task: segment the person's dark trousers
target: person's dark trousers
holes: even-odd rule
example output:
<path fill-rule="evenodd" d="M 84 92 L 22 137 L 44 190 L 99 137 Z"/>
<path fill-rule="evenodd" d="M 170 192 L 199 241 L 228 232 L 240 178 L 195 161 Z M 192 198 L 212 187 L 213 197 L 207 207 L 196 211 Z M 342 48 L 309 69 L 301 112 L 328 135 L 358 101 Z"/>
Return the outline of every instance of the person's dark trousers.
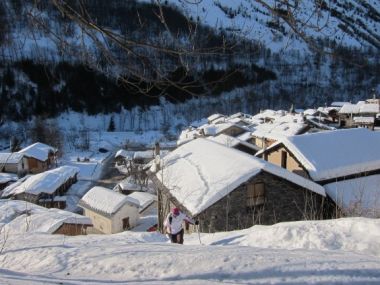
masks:
<path fill-rule="evenodd" d="M 170 236 L 172 244 L 173 243 L 183 244 L 183 241 L 184 231 L 182 228 L 182 230 L 175 234 L 171 234 Z"/>

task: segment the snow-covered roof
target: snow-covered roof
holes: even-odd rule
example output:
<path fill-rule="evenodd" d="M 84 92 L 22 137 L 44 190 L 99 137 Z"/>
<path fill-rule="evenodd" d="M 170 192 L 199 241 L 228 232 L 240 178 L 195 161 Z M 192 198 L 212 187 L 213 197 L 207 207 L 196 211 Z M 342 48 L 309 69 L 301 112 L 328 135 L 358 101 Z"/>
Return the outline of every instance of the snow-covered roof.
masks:
<path fill-rule="evenodd" d="M 8 183 L 8 182 L 12 181 L 16 181 L 18 180 L 18 176 L 16 174 L 8 173 L 0 173 L 0 184 Z"/>
<path fill-rule="evenodd" d="M 214 137 L 208 137 L 207 139 L 211 140 L 218 143 L 228 147 L 234 147 L 240 144 L 252 149 L 256 151 L 257 151 L 261 148 L 259 148 L 255 145 L 248 143 L 237 138 L 232 137 L 224 134 L 221 134 Z"/>
<path fill-rule="evenodd" d="M 355 123 L 372 124 L 373 124 L 375 120 L 374 117 L 368 117 L 360 116 L 356 116 L 358 117 L 354 117 L 353 120 Z"/>
<path fill-rule="evenodd" d="M 208 122 L 212 122 L 217 119 L 224 117 L 224 115 L 217 113 L 212 115 L 211 115 L 207 118 Z"/>
<path fill-rule="evenodd" d="M 123 157 L 127 159 L 129 159 L 130 158 L 129 153 L 129 152 L 123 149 L 121 149 L 117 151 L 115 155 L 115 158 L 119 157 Z"/>
<path fill-rule="evenodd" d="M 336 107 L 341 107 L 346 104 L 351 104 L 348 102 L 333 102 L 332 101 L 331 106 Z"/>
<path fill-rule="evenodd" d="M 13 164 L 18 163 L 22 160 L 23 156 L 23 154 L 17 153 L 0 153 L 0 165 L 3 164 Z"/>
<path fill-rule="evenodd" d="M 380 153 L 379 149 L 380 141 L 380 132 L 371 131 L 365 128 L 351 129 L 328 131 L 289 137 L 282 140 L 282 143 L 291 151 L 307 170 L 314 181 L 319 181 L 358 173 L 373 170 L 380 169 Z M 268 150 L 274 147 L 272 145 Z"/>
<path fill-rule="evenodd" d="M 135 199 L 103 187 L 95 186 L 88 191 L 82 198 L 79 203 L 79 206 L 86 208 L 90 208 L 108 215 L 112 215 L 117 212 L 120 208 L 126 204 L 133 205 L 131 206 L 139 207 L 139 202 Z"/>
<path fill-rule="evenodd" d="M 273 113 L 268 111 L 258 114 L 262 116 L 269 112 L 272 118 L 271 122 L 265 123 L 261 123 L 253 127 L 252 136 L 260 138 L 265 138 L 275 140 L 279 140 L 285 137 L 299 134 L 300 132 L 304 130 L 307 126 L 302 115 L 298 114 Z M 259 119 L 259 116 L 255 117 Z"/>
<path fill-rule="evenodd" d="M 132 198 L 140 203 L 139 204 L 140 211 L 143 211 L 144 209 L 155 201 L 157 201 L 157 196 L 147 192 L 135 192 L 128 195 L 128 197 Z"/>
<path fill-rule="evenodd" d="M 352 114 L 359 113 L 360 107 L 359 105 L 355 104 L 347 103 L 346 105 L 345 103 L 339 111 L 339 114 L 349 114 L 354 113 Z"/>
<path fill-rule="evenodd" d="M 33 204 L 23 201 L 13 200 L 0 200 L 0 224 L 2 223 L 6 224 L 6 231 L 15 234 L 22 234 L 26 232 L 33 232 L 54 233 L 63 224 L 75 224 L 91 226 L 92 224 L 91 220 L 87 217 L 66 211 L 53 208 L 49 209 Z M 25 221 L 27 218 L 27 224 Z"/>
<path fill-rule="evenodd" d="M 229 148 L 222 145 L 206 139 L 200 138 L 183 145 L 167 155 L 162 162 L 161 171 L 157 174 L 157 178 L 161 180 L 175 198 L 195 216 L 200 213 L 232 191 L 237 187 L 262 171 L 265 171 L 322 195 L 326 195 L 324 189 L 319 185 L 298 175 L 292 173 L 282 168 L 234 149 Z"/>
<path fill-rule="evenodd" d="M 235 127 L 243 129 L 243 127 L 229 122 L 225 122 L 227 123 L 212 124 L 206 125 L 199 128 L 203 128 L 204 132 L 206 136 L 214 136 L 219 134 L 223 132 L 232 127 Z"/>
<path fill-rule="evenodd" d="M 369 113 L 376 114 L 380 112 L 380 109 L 379 104 L 373 103 L 358 102 L 357 104 L 344 104 L 340 110 L 339 109 L 339 114 L 350 114 Z"/>
<path fill-rule="evenodd" d="M 380 112 L 379 105 L 379 104 L 372 103 L 368 103 L 366 104 L 362 104 L 360 107 L 360 113 L 369 113 L 376 114 Z"/>
<path fill-rule="evenodd" d="M 133 158 L 136 159 L 142 158 L 143 159 L 149 159 L 147 158 L 152 159 L 154 156 L 154 151 L 152 150 L 147 150 L 145 151 L 138 151 L 134 152 Z"/>
<path fill-rule="evenodd" d="M 2 197 L 7 197 L 22 193 L 27 193 L 35 195 L 42 193 L 52 194 L 63 184 L 70 178 L 75 176 L 79 172 L 79 168 L 70 166 L 63 166 L 58 168 L 34 175 L 27 177 L 24 181 L 17 184 L 12 184 L 5 188 L 3 191 Z"/>
<path fill-rule="evenodd" d="M 128 176 L 128 177 L 122 180 L 118 183 L 118 186 L 123 190 L 143 191 L 147 191 L 148 190 L 148 186 L 146 185 L 141 185 L 134 180 L 133 176 Z"/>
<path fill-rule="evenodd" d="M 377 217 L 380 212 L 380 175 L 371 175 L 369 176 L 351 179 L 331 183 L 324 185 L 327 194 L 349 215 L 355 215 L 359 214 L 362 216 L 373 217 Z"/>
<path fill-rule="evenodd" d="M 48 145 L 38 142 L 37 142 L 17 152 L 23 154 L 28 157 L 32 157 L 37 159 L 41 161 L 46 161 L 48 158 L 50 152 L 54 152 L 53 153 L 57 152 L 57 149 Z"/>

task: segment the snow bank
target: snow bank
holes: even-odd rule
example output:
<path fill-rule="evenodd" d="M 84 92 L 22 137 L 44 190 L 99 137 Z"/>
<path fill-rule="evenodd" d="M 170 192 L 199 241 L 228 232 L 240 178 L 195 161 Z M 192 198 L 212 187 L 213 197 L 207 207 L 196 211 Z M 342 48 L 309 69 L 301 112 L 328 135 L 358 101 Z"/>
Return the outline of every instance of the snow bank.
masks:
<path fill-rule="evenodd" d="M 340 219 L 319 221 L 305 221 L 280 223 L 270 226 L 254 226 L 248 229 L 239 231 L 220 233 L 202 235 L 202 243 L 210 245 L 236 245 L 263 248 L 296 250 L 294 249 L 337 251 L 346 251 L 359 252 L 364 254 L 380 256 L 380 220 L 376 219 L 360 218 L 344 218 Z M 199 243 L 197 235 L 191 238 L 191 243 L 195 244 Z"/>
<path fill-rule="evenodd" d="M 286 223 L 265 227 L 253 227 L 248 230 L 216 234 L 202 234 L 202 242 L 210 245 L 200 245 L 197 235 L 190 236 L 185 235 L 185 246 L 168 244 L 166 237 L 157 233 L 139 233 L 127 232 L 111 235 L 96 235 L 72 237 L 64 237 L 56 235 L 31 234 L 27 236 L 11 236 L 0 258 L 0 284 L 67 284 L 107 284 L 111 283 L 136 284 L 265 284 L 379 284 L 380 278 L 379 248 L 378 244 L 380 229 L 379 221 L 370 219 L 341 219 L 332 221 L 312 222 Z"/>

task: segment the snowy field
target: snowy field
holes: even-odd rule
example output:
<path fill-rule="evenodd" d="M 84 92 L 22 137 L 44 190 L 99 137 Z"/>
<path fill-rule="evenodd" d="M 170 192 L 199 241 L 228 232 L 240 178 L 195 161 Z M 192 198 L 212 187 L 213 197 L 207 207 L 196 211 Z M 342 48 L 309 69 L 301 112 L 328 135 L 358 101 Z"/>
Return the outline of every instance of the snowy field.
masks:
<path fill-rule="evenodd" d="M 197 234 L 185 235 L 185 245 L 171 245 L 165 236 L 157 233 L 135 232 L 127 232 L 111 235 L 97 235 L 70 237 L 37 233 L 25 235 L 10 235 L 0 257 L 0 284 L 229 284 L 380 284 L 380 219 L 351 218 L 338 220 L 285 223 L 268 226 L 255 226 L 249 229 L 227 233 L 209 234 L 201 234 L 200 240 Z"/>

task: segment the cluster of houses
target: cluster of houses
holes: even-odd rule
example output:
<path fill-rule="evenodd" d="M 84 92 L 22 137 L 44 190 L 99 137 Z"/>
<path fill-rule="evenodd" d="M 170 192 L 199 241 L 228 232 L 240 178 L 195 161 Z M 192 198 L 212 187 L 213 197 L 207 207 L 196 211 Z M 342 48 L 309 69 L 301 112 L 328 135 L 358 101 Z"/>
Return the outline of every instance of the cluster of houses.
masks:
<path fill-rule="evenodd" d="M 138 225 L 140 217 L 149 210 L 156 209 L 158 228 L 163 231 L 163 220 L 173 207 L 177 207 L 190 216 L 199 221 L 199 230 L 203 232 L 214 232 L 241 229 L 257 224 L 271 224 L 287 221 L 327 219 L 348 216 L 380 217 L 380 133 L 377 129 L 380 101 L 374 98 L 356 104 L 336 102 L 331 106 L 316 109 L 280 111 L 266 110 L 254 115 L 239 113 L 229 116 L 214 114 L 182 131 L 174 148 L 163 150 L 158 143 L 151 150 L 135 151 L 120 150 L 115 154 L 116 167 L 126 176 L 112 189 L 96 186 L 90 189 L 80 200 L 78 204 L 83 210 L 84 219 L 78 219 L 78 225 L 73 224 L 74 218 L 68 218 L 70 222 L 57 233 L 74 234 L 85 234 L 89 228 L 91 232 L 111 234 L 131 229 Z M 64 209 L 66 200 L 65 192 L 76 182 L 79 170 L 75 167 L 65 166 L 49 169 L 56 164 L 57 150 L 41 143 L 36 143 L 16 153 L 0 153 L 0 194 L 2 198 L 28 201 L 43 207 Z M 195 227 L 189 226 L 191 232 Z"/>
<path fill-rule="evenodd" d="M 379 101 L 372 99 L 358 103 L 362 111 L 347 118 L 345 113 L 350 103 L 314 110 L 264 111 L 254 116 L 240 113 L 229 116 L 214 114 L 201 124 L 189 127 L 181 133 L 178 142 L 178 148 L 162 158 L 160 162 L 152 167 L 149 175 L 157 189 L 159 205 L 159 225 L 162 230 L 162 221 L 172 207 L 177 207 L 199 221 L 201 232 L 213 232 L 246 228 L 256 224 L 271 224 L 279 222 L 312 219 L 326 219 L 347 216 L 357 216 L 380 217 L 380 132 L 376 131 L 377 120 L 379 113 Z M 372 118 L 372 125 L 351 124 L 357 116 Z"/>

